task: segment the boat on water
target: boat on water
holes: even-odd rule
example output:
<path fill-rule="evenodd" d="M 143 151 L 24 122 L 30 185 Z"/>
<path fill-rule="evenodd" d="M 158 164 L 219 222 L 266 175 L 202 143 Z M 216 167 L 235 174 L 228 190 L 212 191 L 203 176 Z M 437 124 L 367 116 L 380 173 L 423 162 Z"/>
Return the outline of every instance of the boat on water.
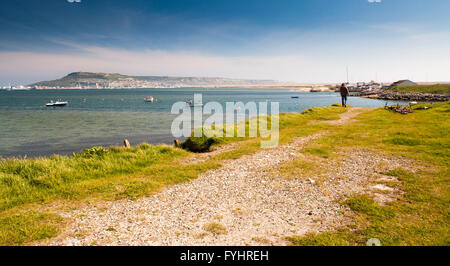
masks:
<path fill-rule="evenodd" d="M 203 103 L 195 103 L 191 100 L 189 101 L 187 101 L 186 104 L 190 107 L 202 107 L 203 105 Z"/>
<path fill-rule="evenodd" d="M 298 96 L 291 96 L 292 99 L 298 99 L 300 97 Z"/>
<path fill-rule="evenodd" d="M 66 101 L 59 101 L 53 102 L 53 100 L 52 100 L 44 106 L 49 107 L 63 107 L 67 105 L 69 103 Z"/>
<path fill-rule="evenodd" d="M 148 96 L 144 98 L 144 101 L 147 102 L 154 102 L 154 98 L 152 96 Z"/>

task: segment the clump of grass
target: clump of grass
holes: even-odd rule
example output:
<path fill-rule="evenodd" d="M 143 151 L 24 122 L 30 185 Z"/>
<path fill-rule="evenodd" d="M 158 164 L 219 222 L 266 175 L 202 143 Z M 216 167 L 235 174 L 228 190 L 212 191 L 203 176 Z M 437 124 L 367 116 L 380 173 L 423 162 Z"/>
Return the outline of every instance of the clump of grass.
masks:
<path fill-rule="evenodd" d="M 416 111 L 427 110 L 428 110 L 433 107 L 433 104 L 425 103 L 419 103 L 411 105 L 411 109 Z"/>
<path fill-rule="evenodd" d="M 217 235 L 222 234 L 226 234 L 227 232 L 227 228 L 223 225 L 219 223 L 215 222 L 210 223 L 206 224 L 203 227 L 204 230 Z"/>
<path fill-rule="evenodd" d="M 330 156 L 330 152 L 327 147 L 312 147 L 310 148 L 305 148 L 301 151 L 307 153 L 308 153 L 319 156 L 325 158 L 331 157 Z"/>
<path fill-rule="evenodd" d="M 385 142 L 389 142 L 395 145 L 415 146 L 423 144 L 422 143 L 422 141 L 418 139 L 415 139 L 403 137 L 393 137 L 395 138 L 386 139 Z"/>
<path fill-rule="evenodd" d="M 382 207 L 377 204 L 373 199 L 365 195 L 358 195 L 347 199 L 345 203 L 353 210 L 360 213 L 363 213 L 369 216 L 369 219 L 384 219 L 393 218 L 395 215 L 395 213 L 387 207 Z"/>
<path fill-rule="evenodd" d="M 82 153 L 77 154 L 73 154 L 74 158 L 75 157 L 79 156 L 85 158 L 102 157 L 108 153 L 109 152 L 108 149 L 101 147 L 91 147 L 93 148 L 86 149 L 81 152 Z"/>
<path fill-rule="evenodd" d="M 300 178 L 304 179 L 308 177 L 312 177 L 315 178 L 322 175 L 324 171 L 324 166 L 318 162 L 317 163 L 316 157 L 310 156 L 312 158 L 305 158 L 307 159 L 302 158 L 293 160 L 285 163 L 280 166 L 276 171 L 281 174 L 283 178 L 291 179 Z"/>
<path fill-rule="evenodd" d="M 198 233 L 193 235 L 194 238 L 197 239 L 202 239 L 208 235 L 208 233 L 204 232 L 202 233 Z"/>
<path fill-rule="evenodd" d="M 28 242 L 48 238 L 56 235 L 60 231 L 57 225 L 61 220 L 60 216 L 53 214 L 47 213 L 27 212 L 29 213 L 13 214 L 3 214 L 0 218 L 0 246 L 9 245 L 21 245 Z"/>
<path fill-rule="evenodd" d="M 116 232 L 117 231 L 114 227 L 110 226 L 105 230 L 111 232 Z"/>

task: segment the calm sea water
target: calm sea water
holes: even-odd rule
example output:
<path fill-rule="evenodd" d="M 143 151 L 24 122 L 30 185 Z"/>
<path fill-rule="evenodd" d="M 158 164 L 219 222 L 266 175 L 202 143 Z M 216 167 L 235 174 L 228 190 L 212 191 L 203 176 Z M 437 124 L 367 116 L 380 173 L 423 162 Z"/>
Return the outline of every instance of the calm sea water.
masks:
<path fill-rule="evenodd" d="M 335 93 L 303 93 L 280 89 L 246 89 L 232 88 L 222 89 L 185 88 L 181 89 L 125 89 L 103 90 L 66 90 L 0 91 L 0 156 L 4 157 L 17 156 L 44 156 L 54 154 L 70 154 L 92 146 L 122 145 L 123 139 L 127 138 L 133 145 L 143 142 L 154 143 L 170 143 L 174 140 L 170 132 L 171 124 L 176 115 L 170 114 L 172 104 L 179 101 L 185 101 L 193 98 L 194 93 L 202 93 L 204 103 L 214 101 L 222 103 L 240 101 L 246 103 L 252 101 L 258 102 L 271 101 L 280 103 L 280 112 L 300 112 L 305 109 L 316 106 L 326 106 L 340 101 L 339 95 Z M 349 104 L 360 107 L 371 107 L 384 106 L 386 101 L 353 97 L 349 99 Z M 48 108 L 43 105 L 49 101 L 60 99 L 69 102 L 68 106 L 61 108 Z M 153 96 L 159 100 L 155 103 L 144 103 L 145 96 Z M 299 96 L 299 99 L 292 99 L 291 96 Z"/>

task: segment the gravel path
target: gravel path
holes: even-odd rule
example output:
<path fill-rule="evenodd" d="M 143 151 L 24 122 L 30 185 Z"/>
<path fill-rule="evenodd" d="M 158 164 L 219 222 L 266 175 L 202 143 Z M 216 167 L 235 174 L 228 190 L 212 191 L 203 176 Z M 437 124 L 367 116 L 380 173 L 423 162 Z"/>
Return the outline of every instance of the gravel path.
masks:
<path fill-rule="evenodd" d="M 103 203 L 103 206 L 89 207 L 74 211 L 69 211 L 60 214 L 72 221 L 60 236 L 39 245 L 286 245 L 285 236 L 300 235 L 310 232 L 330 231 L 347 223 L 348 219 L 343 215 L 348 210 L 336 201 L 354 193 L 371 192 L 383 203 L 393 200 L 400 193 L 394 188 L 385 185 L 399 182 L 392 178 L 379 174 L 379 167 L 392 168 L 406 166 L 411 163 L 394 158 L 388 158 L 362 150 L 354 150 L 338 161 L 324 161 L 324 173 L 319 177 L 312 176 L 308 178 L 283 178 L 276 170 L 281 164 L 297 159 L 308 159 L 308 155 L 299 152 L 309 143 L 327 133 L 321 132 L 314 135 L 295 139 L 292 143 L 229 161 L 221 168 L 205 173 L 193 181 L 172 186 L 157 194 L 134 201 L 124 200 Z M 349 119 L 361 111 L 356 109 L 344 115 Z"/>

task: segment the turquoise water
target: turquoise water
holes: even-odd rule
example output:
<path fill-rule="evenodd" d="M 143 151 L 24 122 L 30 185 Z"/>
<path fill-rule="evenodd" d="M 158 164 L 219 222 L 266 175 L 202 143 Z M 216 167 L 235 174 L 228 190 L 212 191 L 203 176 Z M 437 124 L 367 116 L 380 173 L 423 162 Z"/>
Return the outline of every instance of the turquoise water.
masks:
<path fill-rule="evenodd" d="M 121 145 L 124 138 L 128 138 L 133 145 L 143 142 L 156 143 L 170 143 L 174 140 L 170 132 L 172 121 L 177 115 L 170 114 L 172 104 L 179 101 L 185 101 L 193 98 L 194 93 L 203 93 L 203 103 L 214 101 L 222 103 L 240 101 L 246 103 L 251 101 L 260 102 L 280 102 L 280 112 L 300 112 L 305 109 L 315 106 L 326 106 L 340 101 L 339 95 L 335 93 L 303 93 L 282 89 L 252 89 L 236 88 L 222 89 L 184 88 L 182 89 L 125 89 L 103 90 L 64 90 L 0 91 L 0 156 L 6 157 L 13 156 L 44 156 L 52 154 L 70 154 L 95 145 L 107 146 L 114 145 Z M 385 106 L 386 101 L 352 97 L 348 103 L 354 106 L 369 107 Z M 49 101 L 60 99 L 69 102 L 68 106 L 61 108 L 48 108 L 43 105 Z M 154 103 L 144 103 L 145 96 L 154 96 L 158 101 Z M 292 99 L 291 96 L 299 96 L 299 99 Z"/>

